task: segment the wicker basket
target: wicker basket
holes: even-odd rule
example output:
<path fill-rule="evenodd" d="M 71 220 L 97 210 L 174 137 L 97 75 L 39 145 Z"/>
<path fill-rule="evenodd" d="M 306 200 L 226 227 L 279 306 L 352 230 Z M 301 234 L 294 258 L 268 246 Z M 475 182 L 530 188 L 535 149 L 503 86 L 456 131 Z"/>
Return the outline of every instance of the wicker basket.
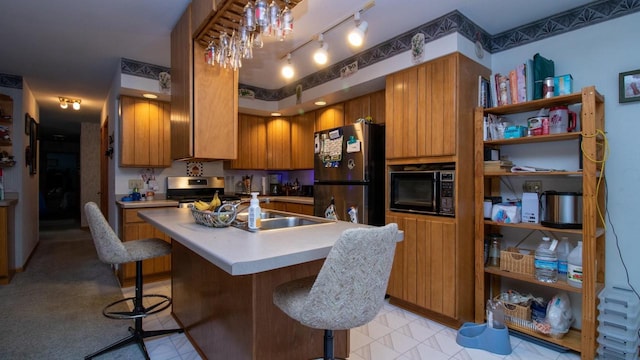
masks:
<path fill-rule="evenodd" d="M 236 214 L 235 209 L 228 210 L 224 205 L 218 209 L 214 211 L 201 211 L 194 208 L 191 209 L 192 213 L 196 223 L 210 227 L 222 228 L 230 226 L 235 219 Z"/>
<path fill-rule="evenodd" d="M 509 249 L 501 251 L 500 256 L 500 268 L 502 271 L 506 271 L 528 275 L 533 276 L 535 271 L 534 264 L 534 252 L 529 250 L 524 250 L 530 252 L 530 255 L 522 254 L 519 249 L 509 248 Z"/>
<path fill-rule="evenodd" d="M 505 321 L 508 323 L 513 323 L 517 325 L 524 326 L 527 322 L 530 323 L 531 321 L 531 308 L 529 302 L 525 305 L 513 303 L 503 300 L 499 294 L 493 299 L 502 303 L 505 317 Z"/>

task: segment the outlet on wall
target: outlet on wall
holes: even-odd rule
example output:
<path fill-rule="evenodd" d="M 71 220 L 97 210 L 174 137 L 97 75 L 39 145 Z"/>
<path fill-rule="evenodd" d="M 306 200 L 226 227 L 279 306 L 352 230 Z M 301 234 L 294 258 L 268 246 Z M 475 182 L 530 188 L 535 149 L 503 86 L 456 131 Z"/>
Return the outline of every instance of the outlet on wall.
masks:
<path fill-rule="evenodd" d="M 533 180 L 529 181 L 525 181 L 523 185 L 523 192 L 538 193 L 542 192 L 542 182 L 538 180 L 533 181 Z"/>
<path fill-rule="evenodd" d="M 128 181 L 128 185 L 129 189 L 132 189 L 137 188 L 140 190 L 143 188 L 144 184 L 143 180 L 139 179 L 131 179 Z"/>

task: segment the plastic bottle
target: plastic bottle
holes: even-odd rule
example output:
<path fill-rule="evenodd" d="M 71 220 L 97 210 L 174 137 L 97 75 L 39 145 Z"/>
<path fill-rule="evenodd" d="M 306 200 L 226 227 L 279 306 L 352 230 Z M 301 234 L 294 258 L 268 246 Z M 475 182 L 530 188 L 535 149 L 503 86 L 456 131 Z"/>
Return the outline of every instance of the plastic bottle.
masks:
<path fill-rule="evenodd" d="M 558 279 L 565 280 L 567 279 L 568 267 L 567 269 L 568 261 L 568 257 L 573 249 L 573 247 L 567 237 L 561 237 L 560 241 L 557 248 L 558 264 Z"/>
<path fill-rule="evenodd" d="M 558 259 L 556 249 L 558 242 L 555 238 L 552 242 L 549 237 L 543 237 L 541 242 L 535 252 L 535 258 L 534 262 L 535 270 L 535 276 L 538 281 L 553 283 L 557 281 L 558 275 Z"/>
<path fill-rule="evenodd" d="M 582 254 L 583 250 L 582 245 L 582 241 L 578 241 L 577 247 L 572 250 L 568 257 L 568 268 L 567 281 L 569 285 L 580 288 L 582 287 L 583 276 L 582 269 Z"/>
<path fill-rule="evenodd" d="M 258 192 L 252 192 L 251 194 L 252 196 L 248 210 L 248 229 L 252 230 L 256 230 L 260 228 L 261 222 L 261 218 L 260 216 L 261 210 L 259 205 Z"/>

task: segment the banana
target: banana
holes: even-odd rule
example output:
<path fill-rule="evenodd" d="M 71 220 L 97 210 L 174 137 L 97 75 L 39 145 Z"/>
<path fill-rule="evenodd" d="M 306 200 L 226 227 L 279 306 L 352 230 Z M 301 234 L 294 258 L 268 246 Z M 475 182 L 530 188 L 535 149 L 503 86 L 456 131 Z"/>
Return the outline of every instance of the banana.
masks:
<path fill-rule="evenodd" d="M 213 198 L 209 204 L 208 205 L 208 210 L 214 210 L 218 207 L 221 206 L 221 200 L 219 199 L 218 192 L 216 191 Z"/>
<path fill-rule="evenodd" d="M 202 211 L 210 209 L 209 208 L 209 204 L 205 202 L 199 200 L 195 202 L 194 203 L 194 207 L 198 210 Z"/>

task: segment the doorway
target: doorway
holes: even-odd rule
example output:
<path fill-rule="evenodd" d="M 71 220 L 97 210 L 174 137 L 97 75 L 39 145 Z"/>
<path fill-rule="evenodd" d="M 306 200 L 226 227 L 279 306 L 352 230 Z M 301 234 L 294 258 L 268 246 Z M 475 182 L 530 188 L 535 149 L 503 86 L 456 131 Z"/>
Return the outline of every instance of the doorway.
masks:
<path fill-rule="evenodd" d="M 80 226 L 80 148 L 79 138 L 64 136 L 60 136 L 47 139 L 40 139 L 40 167 L 39 174 L 40 204 L 39 208 L 40 216 L 40 228 L 47 227 L 63 228 Z"/>

